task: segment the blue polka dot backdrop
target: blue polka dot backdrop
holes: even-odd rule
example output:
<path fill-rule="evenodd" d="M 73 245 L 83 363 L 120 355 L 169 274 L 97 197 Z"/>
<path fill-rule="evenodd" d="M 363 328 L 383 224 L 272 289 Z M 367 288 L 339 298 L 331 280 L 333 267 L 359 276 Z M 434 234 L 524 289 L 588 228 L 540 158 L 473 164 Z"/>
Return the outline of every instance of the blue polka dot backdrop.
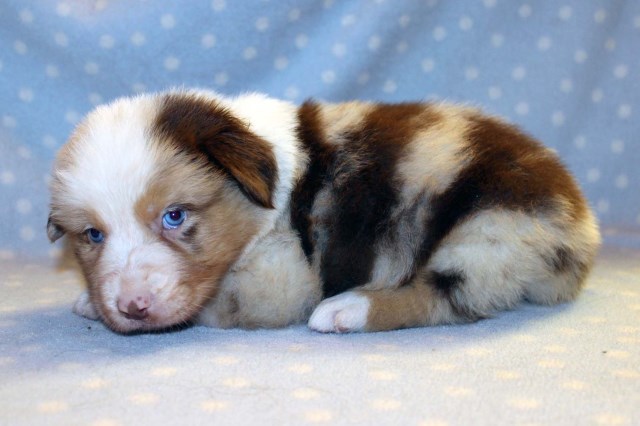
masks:
<path fill-rule="evenodd" d="M 378 0 L 342 1 L 337 0 L 173 1 L 44 1 L 2 0 L 0 10 L 0 259 L 10 259 L 25 256 L 56 256 L 59 250 L 47 242 L 44 229 L 48 210 L 47 181 L 54 155 L 79 119 L 94 106 L 120 96 L 184 86 L 208 87 L 226 95 L 255 90 L 298 103 L 309 97 L 331 101 L 356 99 L 392 102 L 438 99 L 474 104 L 514 122 L 558 152 L 583 187 L 610 241 L 640 246 L 633 236 L 640 229 L 640 154 L 638 137 L 640 128 L 640 1 L 606 0 L 527 1 L 471 0 L 465 2 Z"/>

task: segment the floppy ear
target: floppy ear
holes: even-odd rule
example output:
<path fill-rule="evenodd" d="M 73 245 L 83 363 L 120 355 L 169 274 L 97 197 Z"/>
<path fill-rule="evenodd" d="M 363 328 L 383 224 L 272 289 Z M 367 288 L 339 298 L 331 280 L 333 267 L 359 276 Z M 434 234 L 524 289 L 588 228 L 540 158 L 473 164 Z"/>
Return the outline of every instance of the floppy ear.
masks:
<path fill-rule="evenodd" d="M 198 152 L 205 155 L 211 163 L 218 167 L 236 181 L 244 194 L 255 203 L 266 208 L 274 208 L 273 197 L 278 172 L 274 154 L 269 143 L 249 130 L 247 125 L 215 102 L 184 94 L 166 95 L 154 126 L 160 135 L 169 137 L 180 147 L 192 152 Z"/>
<path fill-rule="evenodd" d="M 47 227 L 47 234 L 49 239 L 52 243 L 62 237 L 66 233 L 63 229 L 53 221 L 51 213 L 50 213 L 48 218 Z"/>

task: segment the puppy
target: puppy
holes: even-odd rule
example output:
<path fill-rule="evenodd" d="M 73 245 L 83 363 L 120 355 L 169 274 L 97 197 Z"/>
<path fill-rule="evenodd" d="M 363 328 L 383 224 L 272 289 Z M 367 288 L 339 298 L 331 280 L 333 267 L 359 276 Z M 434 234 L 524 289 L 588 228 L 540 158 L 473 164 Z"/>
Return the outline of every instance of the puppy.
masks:
<path fill-rule="evenodd" d="M 308 320 L 309 328 L 322 332 L 374 331 L 479 320 L 524 301 L 551 305 L 576 298 L 592 265 L 600 239 L 595 219 L 576 183 L 554 153 L 514 127 L 471 108 L 444 104 L 405 103 L 396 105 L 356 102 L 329 104 L 308 101 L 299 107 L 255 93 L 229 99 L 207 91 L 176 91 L 117 100 L 90 113 L 75 130 L 55 160 L 51 188 L 51 209 L 47 229 L 51 242 L 67 234 L 88 284 L 88 292 L 77 300 L 74 312 L 102 321 L 118 333 L 159 329 L 192 322 L 218 327 L 279 327 Z"/>

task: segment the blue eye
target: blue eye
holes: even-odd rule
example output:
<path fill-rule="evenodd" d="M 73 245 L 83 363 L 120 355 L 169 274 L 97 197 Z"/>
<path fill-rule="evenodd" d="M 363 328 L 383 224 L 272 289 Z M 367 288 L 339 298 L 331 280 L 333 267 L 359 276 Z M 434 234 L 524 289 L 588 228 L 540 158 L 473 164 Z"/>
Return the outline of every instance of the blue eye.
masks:
<path fill-rule="evenodd" d="M 174 229 L 178 227 L 185 221 L 186 217 L 186 212 L 181 209 L 175 209 L 167 212 L 163 215 L 162 220 L 163 227 L 166 229 Z"/>
<path fill-rule="evenodd" d="M 102 243 L 104 240 L 104 234 L 100 231 L 99 230 L 94 228 L 91 228 L 86 231 L 86 233 L 90 241 L 97 244 Z"/>

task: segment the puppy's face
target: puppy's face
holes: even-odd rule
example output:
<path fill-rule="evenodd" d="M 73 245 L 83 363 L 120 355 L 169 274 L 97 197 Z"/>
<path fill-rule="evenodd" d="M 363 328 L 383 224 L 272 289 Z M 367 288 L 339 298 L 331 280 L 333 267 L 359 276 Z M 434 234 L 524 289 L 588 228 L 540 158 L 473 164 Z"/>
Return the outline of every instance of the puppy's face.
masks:
<path fill-rule="evenodd" d="M 89 285 L 90 300 L 101 317 L 112 329 L 122 332 L 163 328 L 186 322 L 216 293 L 217 284 L 256 233 L 270 208 L 277 174 L 277 167 L 269 144 L 248 130 L 246 125 L 212 99 L 190 94 L 175 94 L 126 99 L 98 108 L 85 119 L 58 154 L 53 173 L 51 212 L 48 225 L 48 237 L 53 241 L 67 233 Z"/>

